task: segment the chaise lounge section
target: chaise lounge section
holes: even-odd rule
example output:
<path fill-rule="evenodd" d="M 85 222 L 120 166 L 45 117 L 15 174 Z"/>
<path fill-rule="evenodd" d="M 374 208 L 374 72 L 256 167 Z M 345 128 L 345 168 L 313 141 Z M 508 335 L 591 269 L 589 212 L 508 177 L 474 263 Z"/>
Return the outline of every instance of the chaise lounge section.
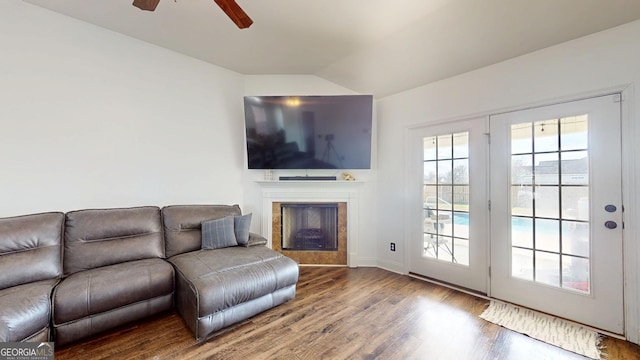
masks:
<path fill-rule="evenodd" d="M 289 258 L 264 246 L 267 240 L 251 233 L 247 242 L 240 241 L 240 245 L 214 249 L 202 249 L 202 223 L 212 220 L 222 219 L 229 216 L 241 217 L 239 206 L 211 205 L 201 206 L 172 206 L 163 208 L 162 212 L 166 238 L 168 261 L 172 263 L 176 270 L 176 308 L 198 341 L 202 341 L 216 331 L 250 317 L 294 298 L 299 269 L 297 263 Z"/>

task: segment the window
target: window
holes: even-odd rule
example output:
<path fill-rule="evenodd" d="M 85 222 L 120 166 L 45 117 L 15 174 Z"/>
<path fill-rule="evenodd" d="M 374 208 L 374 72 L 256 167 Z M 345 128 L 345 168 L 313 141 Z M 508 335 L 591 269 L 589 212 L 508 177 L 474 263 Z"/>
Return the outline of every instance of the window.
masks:
<path fill-rule="evenodd" d="M 468 266 L 469 262 L 469 225 L 470 221 L 469 200 L 469 132 L 462 132 L 423 138 L 424 159 L 423 186 L 423 224 L 424 248 L 423 257 L 436 259 Z"/>
<path fill-rule="evenodd" d="M 517 278 L 582 292 L 590 293 L 589 262 L 590 245 L 589 238 L 589 167 L 587 115 L 571 117 L 511 125 L 511 226 L 512 276 Z"/>

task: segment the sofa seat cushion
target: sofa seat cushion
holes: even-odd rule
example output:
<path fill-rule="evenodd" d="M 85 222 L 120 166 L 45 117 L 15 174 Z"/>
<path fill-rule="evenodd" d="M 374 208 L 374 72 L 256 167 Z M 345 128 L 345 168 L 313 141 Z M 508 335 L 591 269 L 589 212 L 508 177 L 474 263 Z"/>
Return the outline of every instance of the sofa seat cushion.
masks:
<path fill-rule="evenodd" d="M 98 314 L 132 304 L 172 293 L 174 288 L 174 274 L 173 267 L 162 259 L 146 259 L 112 265 L 75 273 L 63 280 L 55 289 L 53 299 L 53 323 L 57 325 Z"/>
<path fill-rule="evenodd" d="M 198 306 L 197 317 L 203 317 L 274 292 L 280 289 L 296 284 L 298 279 L 298 265 L 291 259 L 264 246 L 250 247 L 243 247 L 239 246 L 213 250 L 202 250 L 176 255 L 168 260 L 174 264 L 181 278 L 188 282 L 194 294 L 177 294 L 178 297 L 192 295 L 196 297 L 195 302 Z"/>
<path fill-rule="evenodd" d="M 44 331 L 48 334 L 51 307 L 50 298 L 52 291 L 58 281 L 57 279 L 40 281 L 0 290 L 0 342 L 16 342 L 31 338 L 35 334 L 40 333 Z"/>

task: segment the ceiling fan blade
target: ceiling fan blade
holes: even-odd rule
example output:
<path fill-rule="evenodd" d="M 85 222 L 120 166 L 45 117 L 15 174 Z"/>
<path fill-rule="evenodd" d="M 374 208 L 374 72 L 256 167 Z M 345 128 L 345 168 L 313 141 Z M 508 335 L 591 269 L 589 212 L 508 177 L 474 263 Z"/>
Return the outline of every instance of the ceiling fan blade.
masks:
<path fill-rule="evenodd" d="M 133 6 L 137 7 L 142 10 L 153 11 L 155 10 L 159 2 L 159 0 L 134 0 L 133 2 Z"/>
<path fill-rule="evenodd" d="M 216 3 L 227 15 L 240 29 L 248 28 L 254 22 L 250 18 L 234 0 L 214 0 Z"/>

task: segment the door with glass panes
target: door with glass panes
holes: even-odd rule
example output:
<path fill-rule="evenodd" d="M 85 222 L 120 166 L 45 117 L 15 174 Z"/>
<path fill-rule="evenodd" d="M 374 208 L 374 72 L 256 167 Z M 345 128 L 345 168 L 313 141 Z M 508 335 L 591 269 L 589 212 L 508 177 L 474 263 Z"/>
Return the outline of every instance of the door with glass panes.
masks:
<path fill-rule="evenodd" d="M 482 119 L 428 126 L 409 130 L 407 149 L 409 155 L 408 198 L 408 236 L 410 240 L 409 271 L 424 276 L 488 294 L 489 296 L 620 334 L 624 331 L 622 244 L 623 214 L 621 182 L 621 124 L 620 93 L 490 116 L 489 125 Z"/>
<path fill-rule="evenodd" d="M 409 202 L 410 210 L 406 211 L 413 220 L 410 230 L 413 245 L 409 256 L 409 270 L 414 273 L 483 293 L 487 292 L 487 260 L 486 235 L 487 213 L 486 157 L 487 153 L 486 120 L 481 118 L 415 129 L 410 130 L 408 148 L 411 158 L 410 188 L 412 193 L 420 195 Z"/>
<path fill-rule="evenodd" d="M 622 225 L 620 93 L 583 100 L 490 116 L 491 148 L 491 296 L 619 334 L 623 333 L 623 304 Z"/>

